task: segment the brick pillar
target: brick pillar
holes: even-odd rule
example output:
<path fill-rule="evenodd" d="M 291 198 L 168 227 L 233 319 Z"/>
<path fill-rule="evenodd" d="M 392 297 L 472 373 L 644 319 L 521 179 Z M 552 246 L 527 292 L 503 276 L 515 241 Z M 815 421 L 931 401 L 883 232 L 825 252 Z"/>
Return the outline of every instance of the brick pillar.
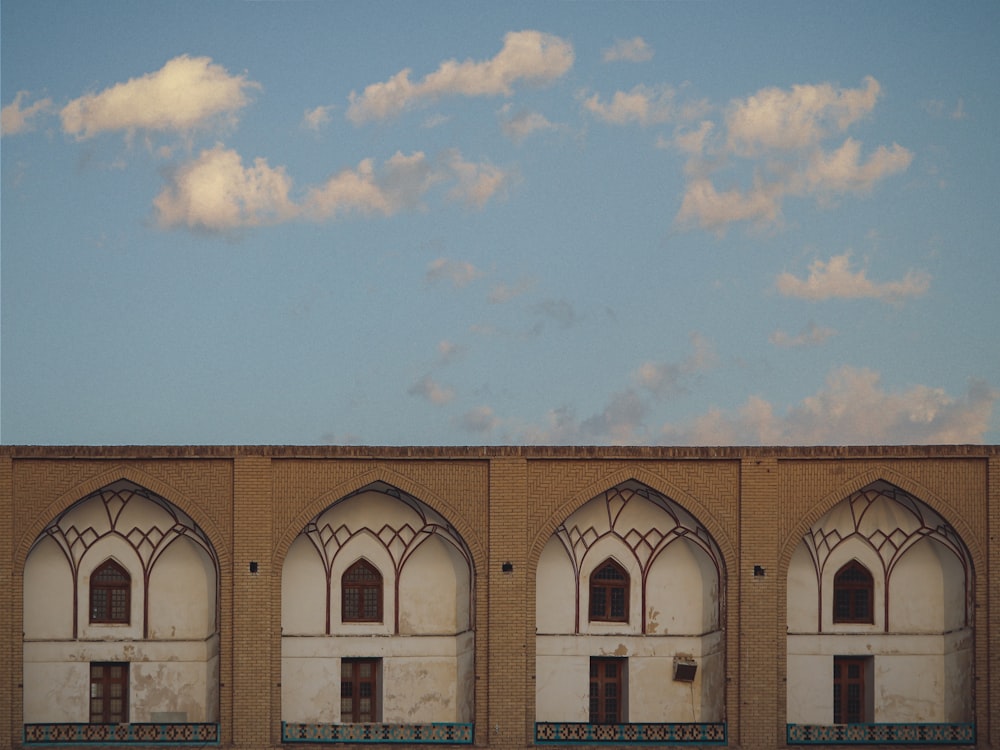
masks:
<path fill-rule="evenodd" d="M 776 699 L 778 695 L 777 648 L 780 625 L 777 621 L 778 563 L 775 530 L 778 526 L 778 466 L 775 458 L 747 457 L 741 463 L 739 604 L 740 612 L 740 707 L 739 738 L 733 738 L 743 750 L 770 750 L 784 744 L 784 734 L 778 735 Z"/>
<path fill-rule="evenodd" d="M 989 458 L 987 472 L 987 572 L 989 585 L 987 602 L 980 605 L 976 612 L 975 625 L 977 641 L 984 638 L 987 645 L 987 667 L 985 676 L 977 669 L 977 681 L 975 686 L 977 709 L 977 741 L 986 747 L 1000 748 L 1000 456 L 993 456 Z"/>
<path fill-rule="evenodd" d="M 9 455 L 0 456 L 0 635 L 0 664 L 11 668 L 0 667 L 0 736 L 0 747 L 8 747 L 21 740 L 22 732 L 20 710 L 14 711 L 15 700 L 21 706 L 21 669 L 13 668 L 15 664 L 13 649 L 21 642 L 21 637 L 14 627 L 15 591 L 16 597 L 20 601 L 21 579 L 13 580 L 13 493 L 12 460 Z"/>
<path fill-rule="evenodd" d="M 488 725 L 476 740 L 493 748 L 523 748 L 532 743 L 527 734 L 526 704 L 534 697 L 527 695 L 525 597 L 527 565 L 526 524 L 527 465 L 524 458 L 493 458 L 490 465 L 488 581 Z"/>
<path fill-rule="evenodd" d="M 265 457 L 248 456 L 234 458 L 234 497 L 233 502 L 234 552 L 233 556 L 232 675 L 230 686 L 233 697 L 233 744 L 239 749 L 267 748 L 277 744 L 277 726 L 273 717 L 271 700 L 273 683 L 271 656 L 272 590 L 271 584 L 272 532 L 272 481 L 270 460 Z"/>

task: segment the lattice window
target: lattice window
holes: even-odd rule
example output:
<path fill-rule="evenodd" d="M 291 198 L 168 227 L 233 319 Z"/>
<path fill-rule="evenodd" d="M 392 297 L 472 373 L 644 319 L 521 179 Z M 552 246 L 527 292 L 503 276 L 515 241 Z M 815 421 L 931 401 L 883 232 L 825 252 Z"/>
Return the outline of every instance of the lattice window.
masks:
<path fill-rule="evenodd" d="M 833 621 L 837 623 L 874 623 L 874 580 L 869 571 L 855 559 L 843 566 L 835 575 L 834 584 Z"/>
<path fill-rule="evenodd" d="M 379 659 L 344 658 L 341 662 L 341 723 L 372 723 L 380 721 L 379 710 L 379 674 L 381 665 Z"/>
<path fill-rule="evenodd" d="M 342 576 L 342 621 L 347 622 L 383 622 L 383 579 L 379 571 L 369 563 L 362 559 L 350 566 Z"/>
<path fill-rule="evenodd" d="M 119 724 L 128 722 L 129 664 L 114 662 L 95 662 L 90 664 L 90 678 L 89 721 L 93 724 Z"/>
<path fill-rule="evenodd" d="M 620 724 L 623 720 L 623 702 L 626 659 L 618 658 L 592 657 L 590 661 L 589 705 L 589 724 Z"/>
<path fill-rule="evenodd" d="M 608 559 L 593 572 L 590 579 L 590 621 L 627 622 L 629 614 L 629 591 L 630 581 L 628 573 L 614 560 Z"/>
<path fill-rule="evenodd" d="M 113 560 L 109 559 L 96 568 L 90 577 L 90 622 L 104 624 L 126 624 L 130 623 L 131 599 L 131 577 L 123 567 Z"/>
<path fill-rule="evenodd" d="M 866 675 L 867 659 L 863 657 L 834 657 L 833 703 L 835 724 L 864 723 L 868 721 L 866 709 Z"/>

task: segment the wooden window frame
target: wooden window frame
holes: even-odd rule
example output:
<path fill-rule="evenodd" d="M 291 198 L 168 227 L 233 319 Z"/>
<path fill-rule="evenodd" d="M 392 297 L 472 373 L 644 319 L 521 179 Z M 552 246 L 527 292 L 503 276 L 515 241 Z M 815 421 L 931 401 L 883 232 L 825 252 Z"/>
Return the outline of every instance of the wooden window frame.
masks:
<path fill-rule="evenodd" d="M 589 622 L 628 622 L 630 611 L 630 578 L 628 572 L 612 558 L 608 558 L 593 570 L 590 577 Z"/>
<path fill-rule="evenodd" d="M 355 623 L 383 623 L 383 601 L 384 595 L 383 578 L 379 570 L 365 559 L 359 559 L 345 570 L 341 578 L 341 614 L 342 622 Z M 348 600 L 356 597 L 356 603 Z"/>
<path fill-rule="evenodd" d="M 832 614 L 834 624 L 874 624 L 874 580 L 870 571 L 861 563 L 855 559 L 848 562 L 838 570 L 834 577 Z"/>
<path fill-rule="evenodd" d="M 869 657 L 847 656 L 835 656 L 833 678 L 833 720 L 835 724 L 867 723 L 869 721 L 866 688 Z"/>
<path fill-rule="evenodd" d="M 340 717 L 341 723 L 378 723 L 381 719 L 381 658 L 342 658 L 341 669 Z M 367 712 L 362 709 L 362 701 L 366 698 L 371 699 L 370 708 Z M 349 709 L 345 712 L 345 699 L 350 701 Z M 367 670 L 368 676 L 363 675 Z"/>
<path fill-rule="evenodd" d="M 90 662 L 89 699 L 89 724 L 112 724 L 129 723 L 129 672 L 130 666 L 128 662 Z M 113 702 L 117 699 L 121 700 L 120 709 L 115 712 Z M 115 695 L 115 687 L 120 695 Z"/>
<path fill-rule="evenodd" d="M 625 700 L 627 659 L 618 657 L 591 657 L 590 662 L 589 695 L 589 724 L 620 724 L 625 722 Z"/>
<path fill-rule="evenodd" d="M 92 571 L 90 578 L 89 606 L 90 624 L 131 624 L 131 576 L 123 566 L 113 559 L 108 559 Z M 113 577 L 106 580 L 100 580 L 105 573 L 111 573 Z"/>

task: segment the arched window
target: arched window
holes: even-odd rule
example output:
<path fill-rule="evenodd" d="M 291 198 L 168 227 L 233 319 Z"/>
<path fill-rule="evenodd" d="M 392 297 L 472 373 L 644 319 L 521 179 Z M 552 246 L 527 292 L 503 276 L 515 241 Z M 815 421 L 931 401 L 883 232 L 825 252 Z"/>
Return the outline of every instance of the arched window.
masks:
<path fill-rule="evenodd" d="M 131 580 L 128 572 L 114 560 L 109 559 L 93 571 L 90 580 L 90 622 L 108 624 L 129 624 L 131 604 Z"/>
<path fill-rule="evenodd" d="M 609 558 L 592 573 L 590 580 L 590 621 L 627 622 L 629 614 L 629 575 L 618 563 Z"/>
<path fill-rule="evenodd" d="M 833 623 L 874 623 L 874 583 L 872 575 L 858 560 L 852 560 L 843 566 L 836 574 L 834 580 Z"/>
<path fill-rule="evenodd" d="M 381 574 L 374 566 L 362 559 L 350 566 L 343 575 L 341 583 L 342 593 L 342 621 L 347 622 L 383 622 L 383 582 Z"/>

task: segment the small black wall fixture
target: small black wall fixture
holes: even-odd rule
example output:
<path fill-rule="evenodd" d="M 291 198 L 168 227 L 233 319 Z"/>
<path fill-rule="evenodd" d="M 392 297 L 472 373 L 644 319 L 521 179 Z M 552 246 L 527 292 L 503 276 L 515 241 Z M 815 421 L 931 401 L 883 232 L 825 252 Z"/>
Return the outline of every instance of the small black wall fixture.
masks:
<path fill-rule="evenodd" d="M 513 564 L 509 561 L 502 564 L 502 573 L 512 573 L 514 568 Z"/>
<path fill-rule="evenodd" d="M 755 565 L 753 569 L 753 577 L 765 577 L 765 571 L 764 567 L 759 565 Z"/>
<path fill-rule="evenodd" d="M 249 569 L 250 573 L 256 575 L 258 572 L 258 561 L 251 561 L 249 564 Z"/>

